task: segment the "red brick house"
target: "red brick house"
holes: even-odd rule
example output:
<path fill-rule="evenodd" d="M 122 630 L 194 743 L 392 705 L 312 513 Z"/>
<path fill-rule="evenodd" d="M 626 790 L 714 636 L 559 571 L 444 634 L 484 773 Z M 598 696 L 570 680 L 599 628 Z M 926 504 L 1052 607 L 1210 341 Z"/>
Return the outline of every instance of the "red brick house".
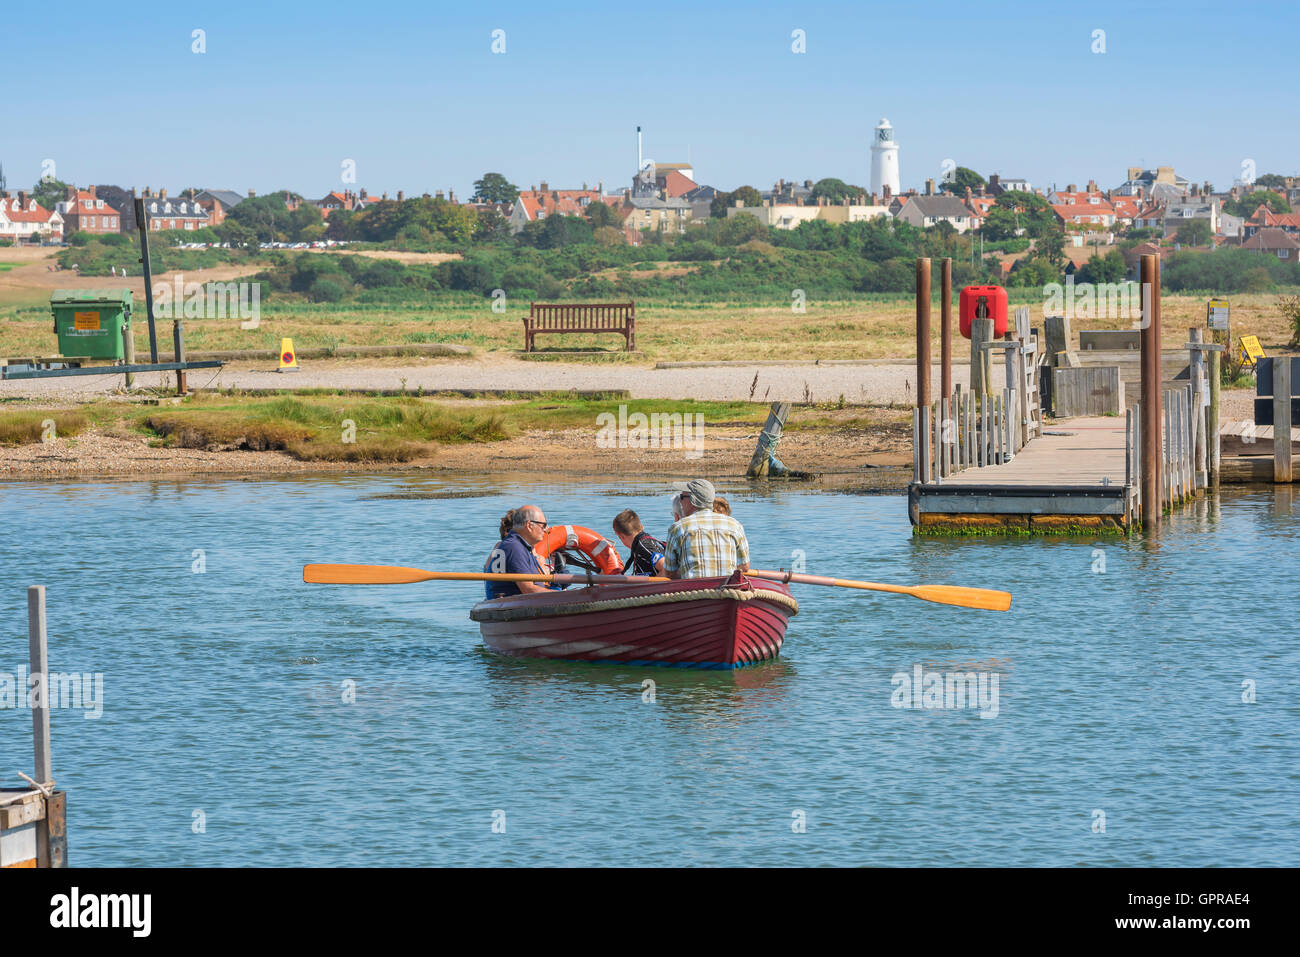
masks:
<path fill-rule="evenodd" d="M 96 196 L 96 187 L 92 186 L 85 190 L 79 190 L 69 185 L 65 200 L 57 204 L 56 210 L 62 218 L 65 234 L 80 232 L 96 234 L 118 233 L 122 226 L 120 214 L 103 199 Z"/>

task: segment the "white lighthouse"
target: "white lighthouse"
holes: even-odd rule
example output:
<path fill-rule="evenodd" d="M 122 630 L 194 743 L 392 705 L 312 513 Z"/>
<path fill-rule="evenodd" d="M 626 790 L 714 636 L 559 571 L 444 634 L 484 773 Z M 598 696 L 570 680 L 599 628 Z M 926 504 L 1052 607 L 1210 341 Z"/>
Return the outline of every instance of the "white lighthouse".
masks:
<path fill-rule="evenodd" d="M 872 193 L 878 196 L 882 195 L 884 187 L 888 187 L 892 195 L 898 195 L 900 191 L 899 166 L 899 146 L 895 141 L 892 127 L 887 119 L 883 118 L 874 130 L 874 138 L 872 146 L 871 189 Z"/>

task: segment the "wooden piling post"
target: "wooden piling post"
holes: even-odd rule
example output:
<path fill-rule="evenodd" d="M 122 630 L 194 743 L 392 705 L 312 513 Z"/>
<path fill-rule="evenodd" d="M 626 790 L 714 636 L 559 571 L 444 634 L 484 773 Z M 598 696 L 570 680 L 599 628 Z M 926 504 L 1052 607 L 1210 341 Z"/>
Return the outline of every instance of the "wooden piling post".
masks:
<path fill-rule="evenodd" d="M 952 258 L 944 258 L 942 262 L 941 277 L 941 395 L 945 397 L 952 395 Z"/>
<path fill-rule="evenodd" d="M 952 432 L 950 417 L 951 412 L 950 399 L 946 395 L 939 400 L 939 420 L 937 424 L 938 438 L 939 466 L 937 471 L 938 477 L 942 479 L 950 474 L 951 466 L 950 452 L 951 448 Z"/>
<path fill-rule="evenodd" d="M 174 319 L 173 327 L 174 361 L 178 363 L 185 363 L 185 352 L 181 319 Z M 186 373 L 184 369 L 176 369 L 177 395 L 182 396 L 187 395 L 186 378 Z"/>
<path fill-rule="evenodd" d="M 927 258 L 918 258 L 916 262 L 916 339 L 917 391 L 916 406 L 924 408 L 929 407 L 931 400 L 931 273 L 931 260 Z"/>
<path fill-rule="evenodd" d="M 28 592 L 29 634 L 29 673 L 34 682 L 31 705 L 33 728 L 34 781 L 43 787 L 50 785 L 53 781 L 50 739 L 47 629 L 44 586 L 29 586 Z M 36 824 L 37 867 L 51 867 L 49 820 L 45 814 Z M 45 799 L 48 805 L 48 794 Z"/>
<path fill-rule="evenodd" d="M 1292 360 L 1288 357 L 1280 356 L 1273 359 L 1272 366 L 1273 392 L 1274 464 L 1274 483 L 1291 483 L 1293 479 L 1291 428 Z"/>
<path fill-rule="evenodd" d="M 1217 489 L 1220 481 L 1220 454 L 1221 448 L 1219 414 L 1220 410 L 1220 400 L 1221 354 L 1217 351 L 1211 351 L 1208 356 L 1209 402 L 1206 427 L 1208 456 L 1207 460 L 1208 480 L 1209 486 Z"/>
<path fill-rule="evenodd" d="M 30 674 L 40 676 L 41 695 L 33 697 L 32 710 L 34 741 L 34 779 L 42 785 L 52 781 L 47 677 L 48 673 L 48 659 L 45 590 L 44 586 L 29 586 L 28 591 Z"/>
<path fill-rule="evenodd" d="M 1143 525 L 1146 530 L 1155 530 L 1161 525 L 1164 499 L 1162 420 L 1162 374 L 1160 357 L 1159 260 L 1157 255 L 1147 254 L 1140 258 L 1140 286 L 1143 304 L 1141 338 L 1141 441 L 1142 457 L 1141 470 Z"/>
<path fill-rule="evenodd" d="M 993 319 L 977 318 L 971 321 L 971 391 L 977 396 L 981 405 L 991 391 L 990 349 L 985 345 L 993 340 Z"/>

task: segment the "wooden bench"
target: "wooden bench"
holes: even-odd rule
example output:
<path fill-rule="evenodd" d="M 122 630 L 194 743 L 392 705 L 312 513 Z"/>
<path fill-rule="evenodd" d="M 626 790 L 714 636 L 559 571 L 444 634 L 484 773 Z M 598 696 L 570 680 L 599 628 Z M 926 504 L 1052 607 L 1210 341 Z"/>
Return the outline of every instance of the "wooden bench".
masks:
<path fill-rule="evenodd" d="M 574 333 L 583 334 L 618 333 L 624 335 L 626 351 L 635 351 L 635 307 L 633 302 L 600 304 L 594 303 L 556 304 L 530 303 L 530 314 L 522 319 L 525 333 L 525 352 L 534 352 L 534 337 L 540 333 Z"/>

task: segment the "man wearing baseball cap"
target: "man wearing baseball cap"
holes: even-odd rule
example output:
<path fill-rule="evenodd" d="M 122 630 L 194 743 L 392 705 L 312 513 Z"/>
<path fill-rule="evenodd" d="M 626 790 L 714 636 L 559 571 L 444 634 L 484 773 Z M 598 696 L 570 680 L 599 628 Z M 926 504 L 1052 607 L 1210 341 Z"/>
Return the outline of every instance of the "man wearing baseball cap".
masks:
<path fill-rule="evenodd" d="M 733 517 L 716 513 L 713 509 L 715 494 L 713 485 L 705 479 L 694 479 L 684 485 L 678 497 L 683 517 L 670 527 L 662 561 L 664 575 L 673 579 L 729 576 L 736 570 L 749 571 L 749 549 L 743 526 Z"/>

